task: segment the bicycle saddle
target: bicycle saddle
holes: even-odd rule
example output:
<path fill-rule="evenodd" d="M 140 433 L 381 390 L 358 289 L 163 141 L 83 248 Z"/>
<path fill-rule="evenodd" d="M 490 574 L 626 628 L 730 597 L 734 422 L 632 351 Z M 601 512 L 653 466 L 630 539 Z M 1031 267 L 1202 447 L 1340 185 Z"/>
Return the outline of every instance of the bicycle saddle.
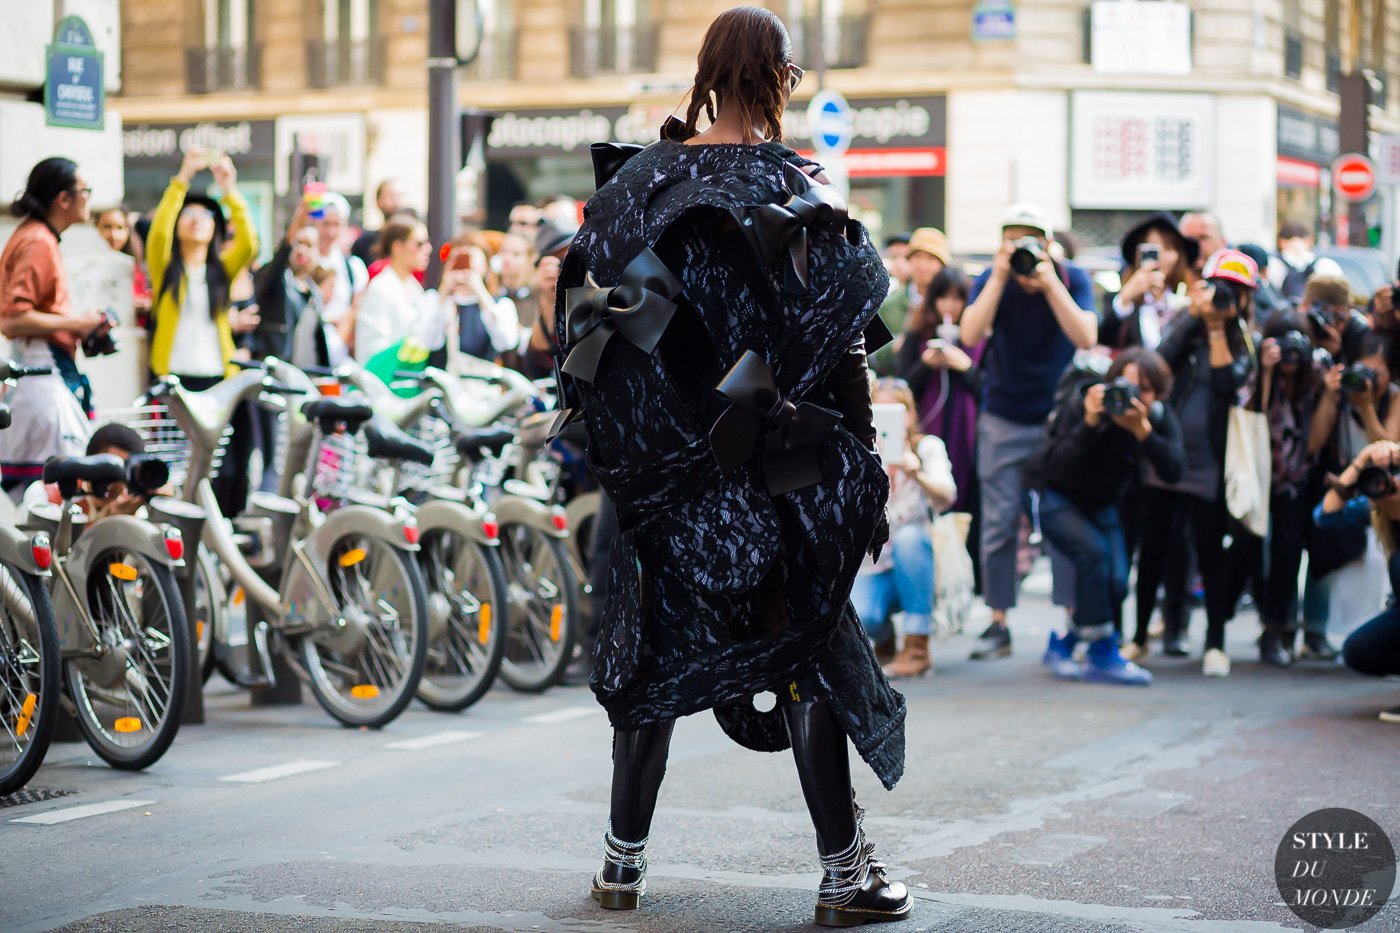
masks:
<path fill-rule="evenodd" d="M 404 432 L 387 419 L 382 417 L 376 417 L 366 424 L 363 431 L 369 455 L 374 458 L 404 461 L 429 466 L 434 462 L 434 451 L 426 444 Z"/>
<path fill-rule="evenodd" d="M 371 420 L 375 416 L 372 408 L 364 402 L 337 397 L 326 397 L 307 402 L 302 407 L 302 412 L 307 418 L 321 422 L 323 430 L 337 423 L 344 423 L 352 432 Z"/>
<path fill-rule="evenodd" d="M 66 482 L 84 481 L 94 485 L 105 485 L 126 481 L 126 464 L 119 458 L 109 453 L 83 457 L 51 458 L 44 466 L 42 476 L 44 483 L 62 484 Z"/>
<path fill-rule="evenodd" d="M 467 430 L 459 434 L 456 440 L 457 451 L 466 459 L 476 459 L 483 448 L 493 455 L 499 455 L 503 449 L 515 440 L 515 433 L 511 430 L 501 426 Z"/>

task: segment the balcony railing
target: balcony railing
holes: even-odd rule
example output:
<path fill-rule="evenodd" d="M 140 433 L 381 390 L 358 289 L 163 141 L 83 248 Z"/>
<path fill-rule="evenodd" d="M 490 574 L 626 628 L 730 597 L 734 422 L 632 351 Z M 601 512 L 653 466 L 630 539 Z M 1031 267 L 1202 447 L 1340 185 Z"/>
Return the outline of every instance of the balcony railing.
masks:
<path fill-rule="evenodd" d="M 597 29 L 575 28 L 571 30 L 571 73 L 576 77 L 585 77 L 598 74 L 615 73 L 650 72 L 655 70 L 658 30 L 654 27 L 638 27 L 618 28 L 609 27 Z"/>
<path fill-rule="evenodd" d="M 499 29 L 483 34 L 479 55 L 470 65 L 463 69 L 469 76 L 483 80 L 502 80 L 514 78 L 517 74 L 517 32 L 512 29 Z"/>
<path fill-rule="evenodd" d="M 351 85 L 374 85 L 383 83 L 385 68 L 385 44 L 382 36 L 359 40 L 344 38 L 329 40 L 308 40 L 307 45 L 308 86 L 315 88 L 326 88 Z"/>
<path fill-rule="evenodd" d="M 830 69 L 844 69 L 861 67 L 868 62 L 869 19 L 865 16 L 851 16 L 829 20 L 811 19 L 795 20 L 787 23 L 794 46 L 795 61 L 809 70 L 816 68 L 819 42 L 826 67 Z"/>
<path fill-rule="evenodd" d="M 186 49 L 187 85 L 190 94 L 204 94 L 221 91 L 255 90 L 259 84 L 261 46 L 257 43 L 241 47 L 192 47 Z"/>
<path fill-rule="evenodd" d="M 1289 28 L 1285 33 L 1284 54 L 1284 72 L 1286 77 L 1293 79 L 1301 78 L 1303 66 L 1304 52 L 1303 38 L 1301 33 Z"/>

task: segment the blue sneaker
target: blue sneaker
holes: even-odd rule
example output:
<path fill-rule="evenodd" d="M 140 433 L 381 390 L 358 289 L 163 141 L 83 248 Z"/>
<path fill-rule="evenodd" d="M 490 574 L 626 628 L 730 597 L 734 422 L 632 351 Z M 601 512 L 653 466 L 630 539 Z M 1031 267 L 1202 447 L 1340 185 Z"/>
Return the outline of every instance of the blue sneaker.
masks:
<path fill-rule="evenodd" d="M 1089 645 L 1083 678 L 1086 682 L 1138 686 L 1146 686 L 1152 683 L 1153 678 L 1150 672 L 1121 656 L 1116 638 L 1108 638 L 1094 642 Z"/>
<path fill-rule="evenodd" d="M 1074 635 L 1070 634 L 1062 637 L 1052 631 L 1046 649 L 1042 657 L 1042 665 L 1057 678 L 1071 680 L 1079 680 L 1083 678 L 1084 666 L 1073 658 L 1073 652 L 1078 640 Z"/>

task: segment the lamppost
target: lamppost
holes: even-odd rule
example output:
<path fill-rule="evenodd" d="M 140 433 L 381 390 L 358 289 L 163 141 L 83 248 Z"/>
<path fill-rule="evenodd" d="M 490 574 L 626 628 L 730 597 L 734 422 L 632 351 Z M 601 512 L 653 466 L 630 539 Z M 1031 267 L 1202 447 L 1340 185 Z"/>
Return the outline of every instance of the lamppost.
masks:
<path fill-rule="evenodd" d="M 457 69 L 474 61 L 480 49 L 483 30 L 483 18 L 476 0 L 430 0 L 428 45 L 429 99 L 428 138 L 429 152 L 428 175 L 428 226 L 430 238 L 439 246 L 449 241 L 456 227 L 455 178 L 462 165 L 457 126 Z M 440 264 L 439 254 L 435 249 L 429 273 L 430 279 L 435 276 Z"/>

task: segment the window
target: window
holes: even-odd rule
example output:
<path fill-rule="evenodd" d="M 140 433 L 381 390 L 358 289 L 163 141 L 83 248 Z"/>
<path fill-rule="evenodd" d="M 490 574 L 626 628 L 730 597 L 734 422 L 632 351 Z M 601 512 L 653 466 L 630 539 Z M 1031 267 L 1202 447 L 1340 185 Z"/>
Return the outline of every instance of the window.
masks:
<path fill-rule="evenodd" d="M 506 79 L 516 76 L 516 30 L 512 0 L 479 0 L 479 9 L 482 15 L 483 29 L 480 51 L 477 58 L 468 68 L 469 73 L 476 77 L 486 79 Z"/>
<path fill-rule="evenodd" d="M 603 73 L 649 72 L 655 70 L 656 40 L 657 31 L 650 23 L 645 0 L 582 0 L 581 24 L 573 30 L 571 49 L 572 70 L 577 77 Z"/>
<path fill-rule="evenodd" d="M 308 84 L 313 87 L 377 84 L 383 79 L 384 41 L 377 28 L 378 18 L 378 0 L 322 0 L 321 38 L 308 41 Z"/>
<path fill-rule="evenodd" d="M 859 67 L 867 62 L 868 10 L 865 0 L 786 0 L 782 13 L 793 42 L 795 58 L 807 69 L 816 69 L 821 62 L 828 68 L 838 69 Z"/>
<path fill-rule="evenodd" d="M 1338 79 L 1341 73 L 1342 39 L 1342 0 L 1325 0 L 1324 29 L 1325 68 L 1327 90 L 1334 92 L 1338 92 Z"/>
<path fill-rule="evenodd" d="M 260 45 L 252 41 L 254 34 L 254 0 L 202 0 L 203 46 L 187 49 L 187 81 L 191 94 L 225 90 L 248 90 L 257 88 Z"/>
<path fill-rule="evenodd" d="M 1301 30 L 1302 18 L 1301 0 L 1284 0 L 1282 8 L 1284 35 L 1284 73 L 1286 77 L 1296 80 L 1301 78 L 1303 65 L 1304 53 L 1303 35 Z"/>

